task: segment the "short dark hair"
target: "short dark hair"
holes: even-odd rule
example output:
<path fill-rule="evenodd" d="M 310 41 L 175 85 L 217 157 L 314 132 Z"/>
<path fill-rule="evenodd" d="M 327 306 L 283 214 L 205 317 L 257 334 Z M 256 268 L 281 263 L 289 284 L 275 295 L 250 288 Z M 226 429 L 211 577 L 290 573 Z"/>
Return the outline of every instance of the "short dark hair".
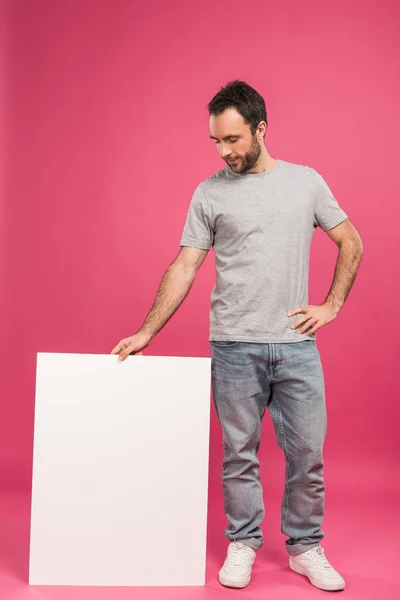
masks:
<path fill-rule="evenodd" d="M 245 122 L 250 125 L 252 134 L 254 136 L 258 125 L 261 121 L 265 121 L 268 126 L 266 108 L 264 99 L 255 89 L 243 81 L 235 80 L 226 84 L 213 98 L 207 106 L 210 115 L 219 115 L 229 108 L 233 107 L 241 114 Z"/>

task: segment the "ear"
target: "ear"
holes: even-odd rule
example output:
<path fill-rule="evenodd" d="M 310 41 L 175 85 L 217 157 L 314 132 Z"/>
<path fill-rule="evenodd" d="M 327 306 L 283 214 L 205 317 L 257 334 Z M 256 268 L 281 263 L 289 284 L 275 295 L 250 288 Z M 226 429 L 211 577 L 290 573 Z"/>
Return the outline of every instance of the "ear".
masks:
<path fill-rule="evenodd" d="M 258 126 L 257 130 L 257 134 L 260 140 L 262 140 L 262 139 L 265 135 L 267 127 L 267 123 L 265 121 L 261 121 Z"/>

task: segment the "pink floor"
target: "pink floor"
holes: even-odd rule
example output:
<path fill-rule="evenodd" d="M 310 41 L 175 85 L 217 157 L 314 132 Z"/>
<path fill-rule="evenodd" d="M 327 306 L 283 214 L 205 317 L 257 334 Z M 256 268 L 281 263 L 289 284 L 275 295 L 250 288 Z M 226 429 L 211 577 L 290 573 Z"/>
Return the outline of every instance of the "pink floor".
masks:
<path fill-rule="evenodd" d="M 283 535 L 279 532 L 279 494 L 277 490 L 269 497 L 264 525 L 265 542 L 262 550 L 258 553 L 251 584 L 243 590 L 224 589 L 217 581 L 217 572 L 225 555 L 226 543 L 221 531 L 225 524 L 220 503 L 214 501 L 209 510 L 207 573 L 205 587 L 143 588 L 52 587 L 28 586 L 30 496 L 27 492 L 5 491 L 0 492 L 0 600 L 65 600 L 120 600 L 129 598 L 166 600 L 231 598 L 239 596 L 250 599 L 267 599 L 276 600 L 292 598 L 300 600 L 339 594 L 341 598 L 367 600 L 388 600 L 400 598 L 400 570 L 398 558 L 399 547 L 400 469 L 394 465 L 336 463 L 331 460 L 326 467 L 328 471 L 324 546 L 329 559 L 346 579 L 347 589 L 341 592 L 324 592 L 316 589 L 303 577 L 291 572 L 288 567 Z M 154 548 L 154 565 L 168 548 L 168 540 L 160 540 L 159 548 Z"/>

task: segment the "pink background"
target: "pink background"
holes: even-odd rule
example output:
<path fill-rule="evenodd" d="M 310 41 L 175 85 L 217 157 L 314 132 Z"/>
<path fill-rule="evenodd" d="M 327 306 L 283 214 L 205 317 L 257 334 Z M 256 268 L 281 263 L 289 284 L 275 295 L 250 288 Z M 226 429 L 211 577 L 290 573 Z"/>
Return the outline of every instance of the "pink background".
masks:
<path fill-rule="evenodd" d="M 400 82 L 398 75 L 400 9 L 396 1 L 322 3 L 318 0 L 244 3 L 236 1 L 207 2 L 103 0 L 89 1 L 16 0 L 3 3 L 6 38 L 2 37 L 1 160 L 1 350 L 0 487 L 30 490 L 31 479 L 36 352 L 108 353 L 120 338 L 135 333 L 152 305 L 162 274 L 179 251 L 179 241 L 191 196 L 198 182 L 224 166 L 209 136 L 206 104 L 223 85 L 234 78 L 244 79 L 265 97 L 268 115 L 267 148 L 273 157 L 312 166 L 321 173 L 363 238 L 365 252 L 358 278 L 340 317 L 316 335 L 325 370 L 328 410 L 328 434 L 325 450 L 326 461 L 347 467 L 349 480 L 357 476 L 357 465 L 370 461 L 379 477 L 390 473 L 399 456 L 398 325 L 399 188 Z M 209 298 L 214 281 L 214 259 L 211 251 L 182 307 L 144 353 L 158 355 L 208 356 Z M 337 249 L 320 229 L 313 240 L 310 279 L 310 303 L 321 303 L 330 289 Z M 222 453 L 221 433 L 213 409 L 211 427 L 210 496 L 210 530 L 222 548 L 224 521 L 220 480 Z M 265 497 L 280 498 L 282 458 L 267 414 L 261 451 L 261 477 L 271 479 Z"/>

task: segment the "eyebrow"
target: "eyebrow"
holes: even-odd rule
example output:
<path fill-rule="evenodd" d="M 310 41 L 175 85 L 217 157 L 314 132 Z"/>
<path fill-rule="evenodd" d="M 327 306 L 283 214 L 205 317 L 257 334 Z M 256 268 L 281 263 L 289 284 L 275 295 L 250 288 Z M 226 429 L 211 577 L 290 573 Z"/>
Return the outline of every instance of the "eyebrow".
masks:
<path fill-rule="evenodd" d="M 222 139 L 224 140 L 228 140 L 229 138 L 236 137 L 241 137 L 237 134 L 232 134 L 227 136 L 226 136 Z M 211 135 L 210 134 L 210 138 L 216 140 L 217 140 L 219 139 L 215 137 Z"/>

